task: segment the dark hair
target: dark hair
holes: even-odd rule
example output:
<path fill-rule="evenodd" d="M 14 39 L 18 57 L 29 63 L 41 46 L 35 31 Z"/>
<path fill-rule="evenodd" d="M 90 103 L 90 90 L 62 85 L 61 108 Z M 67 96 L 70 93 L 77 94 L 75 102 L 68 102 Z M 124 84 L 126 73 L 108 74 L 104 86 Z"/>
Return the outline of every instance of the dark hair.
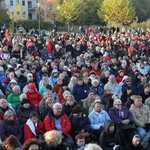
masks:
<path fill-rule="evenodd" d="M 40 149 L 40 141 L 37 139 L 30 139 L 26 141 L 23 145 L 22 150 L 29 150 L 29 147 L 34 144 L 38 145 Z"/>
<path fill-rule="evenodd" d="M 146 89 L 144 88 L 150 87 L 150 83 L 146 83 L 146 85 L 145 83 L 143 88 Z"/>
<path fill-rule="evenodd" d="M 39 117 L 38 116 L 37 112 L 33 111 L 29 114 L 29 118 L 35 117 Z"/>
<path fill-rule="evenodd" d="M 3 143 L 4 146 L 7 145 L 11 146 L 13 148 L 17 148 L 19 146 L 19 142 L 17 138 L 13 135 L 10 135 L 8 138 L 7 137 Z"/>
<path fill-rule="evenodd" d="M 75 136 L 75 141 L 77 141 L 79 139 L 85 139 L 84 135 L 80 134 L 79 134 Z"/>
<path fill-rule="evenodd" d="M 46 89 L 52 90 L 52 86 L 48 84 L 47 86 L 46 84 Z"/>

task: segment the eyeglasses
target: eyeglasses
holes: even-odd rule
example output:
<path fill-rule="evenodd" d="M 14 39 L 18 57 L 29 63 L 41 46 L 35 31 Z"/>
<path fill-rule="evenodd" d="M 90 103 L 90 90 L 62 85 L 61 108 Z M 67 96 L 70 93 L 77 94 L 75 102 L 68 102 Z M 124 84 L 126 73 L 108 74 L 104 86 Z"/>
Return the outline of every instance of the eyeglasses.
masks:
<path fill-rule="evenodd" d="M 128 82 L 132 82 L 130 81 L 125 81 Z"/>

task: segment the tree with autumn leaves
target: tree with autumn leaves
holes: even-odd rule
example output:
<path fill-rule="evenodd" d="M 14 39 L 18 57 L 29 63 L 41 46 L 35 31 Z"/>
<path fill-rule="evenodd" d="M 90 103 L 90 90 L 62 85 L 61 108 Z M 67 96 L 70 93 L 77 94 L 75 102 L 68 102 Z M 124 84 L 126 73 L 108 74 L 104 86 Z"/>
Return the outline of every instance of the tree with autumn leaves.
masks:
<path fill-rule="evenodd" d="M 102 4 L 99 10 L 98 9 L 98 14 L 100 18 L 104 20 L 108 25 L 127 24 L 130 24 L 133 20 L 134 18 L 135 20 L 135 10 L 134 8 L 131 0 L 104 0 L 102 3 Z"/>

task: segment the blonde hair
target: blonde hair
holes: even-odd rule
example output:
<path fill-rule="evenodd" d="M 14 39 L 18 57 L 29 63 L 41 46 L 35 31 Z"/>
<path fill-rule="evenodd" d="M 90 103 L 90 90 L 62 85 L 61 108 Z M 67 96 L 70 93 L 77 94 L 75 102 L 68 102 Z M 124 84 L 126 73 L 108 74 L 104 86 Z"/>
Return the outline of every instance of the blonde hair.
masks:
<path fill-rule="evenodd" d="M 113 103 L 113 107 L 114 106 L 119 103 L 120 104 L 122 104 L 122 101 L 119 99 L 115 99 Z"/>
<path fill-rule="evenodd" d="M 4 114 L 4 120 L 8 119 L 10 116 L 10 114 L 13 114 L 14 115 L 12 111 L 11 110 L 7 110 Z"/>
<path fill-rule="evenodd" d="M 102 149 L 99 145 L 95 144 L 93 144 L 89 143 L 85 148 L 84 150 L 102 150 Z"/>
<path fill-rule="evenodd" d="M 52 131 L 49 131 L 44 134 L 44 138 L 46 142 L 51 142 L 55 145 L 52 145 L 55 147 L 61 144 L 62 142 L 62 136 L 60 132 L 55 130 L 50 130 Z"/>
<path fill-rule="evenodd" d="M 48 103 L 54 103 L 56 101 L 52 98 L 48 98 L 45 100 L 45 104 L 48 105 Z"/>

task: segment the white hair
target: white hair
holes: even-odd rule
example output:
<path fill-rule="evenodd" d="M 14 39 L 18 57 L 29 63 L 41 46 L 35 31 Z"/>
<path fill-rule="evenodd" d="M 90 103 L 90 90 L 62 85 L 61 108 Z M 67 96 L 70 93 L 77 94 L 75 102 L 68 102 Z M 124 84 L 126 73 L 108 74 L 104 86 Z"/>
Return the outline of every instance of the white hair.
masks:
<path fill-rule="evenodd" d="M 53 106 L 53 108 L 56 108 L 58 106 L 62 107 L 62 104 L 58 103 L 55 103 Z"/>

